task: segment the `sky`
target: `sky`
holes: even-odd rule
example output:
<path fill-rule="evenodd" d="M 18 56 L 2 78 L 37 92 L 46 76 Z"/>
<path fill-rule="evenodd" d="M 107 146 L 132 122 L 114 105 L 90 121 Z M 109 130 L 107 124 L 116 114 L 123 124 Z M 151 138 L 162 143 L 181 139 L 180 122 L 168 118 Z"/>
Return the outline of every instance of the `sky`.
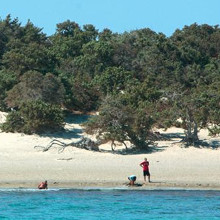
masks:
<path fill-rule="evenodd" d="M 69 20 L 78 23 L 81 27 L 86 24 L 92 24 L 100 31 L 107 28 L 114 32 L 122 33 L 143 28 L 149 28 L 157 33 L 161 32 L 167 36 L 171 36 L 176 29 L 181 29 L 186 25 L 190 25 L 194 23 L 200 24 L 219 25 L 220 23 L 220 0 L 0 0 L 0 17 L 2 21 L 9 13 L 13 19 L 17 17 L 22 26 L 26 24 L 28 19 L 36 26 L 43 29 L 42 31 L 49 36 L 56 32 L 56 24 Z"/>

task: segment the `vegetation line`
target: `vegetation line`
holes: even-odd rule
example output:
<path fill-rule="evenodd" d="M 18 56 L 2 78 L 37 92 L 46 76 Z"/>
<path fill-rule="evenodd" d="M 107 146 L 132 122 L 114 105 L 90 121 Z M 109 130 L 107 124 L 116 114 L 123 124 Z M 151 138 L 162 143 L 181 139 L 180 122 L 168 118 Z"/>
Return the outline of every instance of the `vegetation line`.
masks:
<path fill-rule="evenodd" d="M 0 20 L 0 110 L 8 112 L 7 121 L 1 125 L 1 129 L 6 132 L 23 132 L 29 134 L 64 129 L 66 113 L 74 111 L 86 113 L 93 111 L 99 112 L 99 115 L 91 116 L 89 121 L 84 124 L 85 131 L 90 134 L 96 134 L 99 141 L 103 142 L 111 141 L 113 151 L 117 140 L 126 146 L 127 140 L 139 149 L 147 149 L 159 136 L 153 132 L 152 128 L 167 128 L 171 126 L 182 127 L 185 131 L 185 136 L 183 140 L 186 145 L 201 145 L 197 132 L 202 128 L 208 128 L 212 136 L 220 133 L 220 36 L 220 27 L 206 24 L 200 25 L 194 24 L 175 31 L 170 38 L 161 33 L 156 33 L 148 28 L 141 29 L 121 34 L 115 33 L 107 28 L 100 32 L 92 24 L 87 24 L 81 27 L 76 23 L 68 20 L 62 23 L 57 24 L 56 32 L 51 36 L 47 36 L 29 20 L 23 27 L 17 18 L 13 20 L 9 14 L 5 19 Z"/>

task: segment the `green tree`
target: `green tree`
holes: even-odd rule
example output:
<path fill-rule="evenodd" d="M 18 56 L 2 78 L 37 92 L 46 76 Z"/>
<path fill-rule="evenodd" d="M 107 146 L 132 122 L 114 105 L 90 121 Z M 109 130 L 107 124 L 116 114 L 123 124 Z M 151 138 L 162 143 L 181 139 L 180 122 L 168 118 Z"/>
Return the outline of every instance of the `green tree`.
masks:
<path fill-rule="evenodd" d="M 71 104 L 74 109 L 77 110 L 84 112 L 96 110 L 98 105 L 99 96 L 99 92 L 95 86 L 94 87 L 89 79 L 90 78 L 84 78 L 83 81 L 80 77 L 76 77 L 72 82 L 71 87 L 72 98 L 71 99 Z"/>
<path fill-rule="evenodd" d="M 141 149 L 147 149 L 151 140 L 152 134 L 151 129 L 156 123 L 156 115 L 155 107 L 160 97 L 160 93 L 153 89 L 147 84 L 144 86 L 137 83 L 136 85 L 132 84 L 124 92 L 115 95 L 107 96 L 101 104 L 99 111 L 99 115 L 92 118 L 86 126 L 86 132 L 93 134 L 98 134 L 98 138 L 106 140 L 111 141 L 113 146 L 115 141 L 118 141 L 124 144 L 128 141 L 138 148 Z"/>
<path fill-rule="evenodd" d="M 174 86 L 170 87 L 170 92 L 164 95 L 169 103 L 172 107 L 170 108 L 171 114 L 170 114 L 172 122 L 171 124 L 175 124 L 177 119 L 180 118 L 182 119 L 182 126 L 185 130 L 185 137 L 184 139 L 187 145 L 197 145 L 201 143 L 198 137 L 198 133 L 201 128 L 208 128 L 212 131 L 211 125 L 215 125 L 214 128 L 219 125 L 219 118 L 220 110 L 219 112 L 220 93 L 219 86 L 220 78 L 219 69 L 217 63 L 206 65 L 205 69 L 197 69 L 197 64 L 192 67 L 188 66 L 187 70 L 188 72 L 184 73 L 184 83 L 179 84 L 179 83 Z M 196 70 L 199 71 L 196 74 Z M 217 131 L 215 129 L 215 134 Z"/>
<path fill-rule="evenodd" d="M 101 75 L 96 75 L 93 80 L 93 84 L 95 84 L 104 95 L 110 94 L 113 92 L 119 92 L 125 90 L 126 87 L 128 82 L 133 80 L 133 75 L 131 72 L 127 71 L 120 67 L 107 67 Z"/>
<path fill-rule="evenodd" d="M 79 25 L 76 23 L 69 20 L 66 21 L 58 24 L 57 25 L 57 29 L 55 35 L 51 36 L 50 39 L 53 45 L 51 49 L 51 53 L 57 58 L 59 66 L 60 65 L 62 65 L 62 62 L 65 62 L 65 59 L 73 58 L 78 56 L 81 55 L 81 50 L 84 44 L 85 44 L 91 41 L 95 41 L 97 37 L 98 33 L 98 32 L 93 25 L 89 24 L 83 26 L 82 30 Z"/>
<path fill-rule="evenodd" d="M 45 75 L 45 76 L 40 73 L 36 71 L 30 71 L 26 73 L 20 78 L 20 82 L 13 87 L 12 89 L 8 91 L 6 101 L 8 107 L 19 107 L 24 103 L 29 101 L 40 100 L 41 100 L 48 103 L 60 105 L 64 102 L 64 98 L 65 90 L 62 83 L 61 82 L 57 77 L 52 74 L 49 73 Z"/>
<path fill-rule="evenodd" d="M 21 25 L 18 20 L 18 18 L 16 18 L 12 20 L 11 15 L 7 15 L 5 19 L 4 20 L 0 20 L 0 59 L 1 59 L 3 54 L 7 51 L 7 44 L 10 40 L 15 38 L 19 38 L 21 34 Z M 0 64 L 1 66 L 1 62 Z"/>
<path fill-rule="evenodd" d="M 13 73 L 6 70 L 1 70 L 0 73 L 0 110 L 2 111 L 6 111 L 7 109 L 6 102 L 5 104 L 5 99 L 7 95 L 7 92 L 17 83 L 17 79 L 16 74 Z"/>
<path fill-rule="evenodd" d="M 102 41 L 96 42 L 97 41 L 92 41 L 88 43 L 83 45 L 82 50 L 82 55 L 77 57 L 78 58 L 74 59 L 75 72 L 78 76 L 78 74 L 82 75 L 87 75 L 93 78 L 96 74 L 101 74 L 107 66 L 108 67 L 112 65 L 112 59 L 113 51 L 111 43 Z"/>
<path fill-rule="evenodd" d="M 48 104 L 39 100 L 36 101 L 31 101 L 23 103 L 20 107 L 19 111 L 14 111 L 10 112 L 6 119 L 6 121 L 2 126 L 2 130 L 6 132 L 23 132 L 28 134 L 45 132 L 46 131 L 55 131 L 62 128 L 64 124 L 64 116 L 62 111 L 59 106 Z"/>
<path fill-rule="evenodd" d="M 2 57 L 2 63 L 4 67 L 20 75 L 29 70 L 36 70 L 43 73 L 51 71 L 54 69 L 55 61 L 54 57 L 49 53 L 49 48 L 51 45 L 47 40 L 47 38 L 45 34 L 41 32 L 43 30 L 37 27 L 35 27 L 29 20 L 24 27 L 20 27 L 18 35 L 17 30 L 12 31 L 16 31 L 13 35 L 13 37 L 10 37 L 7 42 L 4 53 Z"/>

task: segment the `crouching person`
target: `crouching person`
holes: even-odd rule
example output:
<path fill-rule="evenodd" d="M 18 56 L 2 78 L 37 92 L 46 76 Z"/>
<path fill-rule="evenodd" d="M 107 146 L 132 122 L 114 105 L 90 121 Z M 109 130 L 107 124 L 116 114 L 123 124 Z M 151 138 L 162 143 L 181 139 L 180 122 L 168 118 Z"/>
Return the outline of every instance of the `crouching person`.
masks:
<path fill-rule="evenodd" d="M 48 189 L 47 179 L 45 182 L 41 182 L 38 186 L 38 189 Z"/>
<path fill-rule="evenodd" d="M 130 181 L 128 185 L 133 186 L 135 185 L 136 177 L 135 175 L 132 175 L 128 177 L 129 182 Z"/>

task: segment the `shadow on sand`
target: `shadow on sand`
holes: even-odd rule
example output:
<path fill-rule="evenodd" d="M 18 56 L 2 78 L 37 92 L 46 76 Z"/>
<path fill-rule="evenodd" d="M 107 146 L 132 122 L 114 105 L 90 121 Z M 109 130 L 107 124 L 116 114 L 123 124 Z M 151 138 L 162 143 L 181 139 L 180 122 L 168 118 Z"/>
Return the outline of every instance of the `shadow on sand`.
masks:
<path fill-rule="evenodd" d="M 83 129 L 81 128 L 77 128 L 73 126 L 76 125 L 81 125 L 87 121 L 92 116 L 88 115 L 84 115 L 74 114 L 69 113 L 67 114 L 66 115 L 65 122 L 68 127 L 59 131 L 55 132 L 47 133 L 40 134 L 40 136 L 45 137 L 59 138 L 66 139 L 71 139 L 75 138 L 77 139 L 82 137 L 83 135 Z"/>
<path fill-rule="evenodd" d="M 89 121 L 87 120 L 93 116 L 89 115 L 82 115 L 69 113 L 67 114 L 66 115 L 65 122 L 69 124 L 82 124 L 86 122 L 87 121 Z"/>
<path fill-rule="evenodd" d="M 174 143 L 183 143 L 182 144 L 183 147 L 188 147 L 186 142 L 183 140 L 185 140 L 185 136 L 184 132 L 180 133 L 181 132 L 177 133 L 164 133 L 160 134 L 161 138 L 161 140 L 174 141 Z M 194 147 L 199 148 L 203 148 L 218 149 L 220 146 L 220 140 L 214 140 L 216 139 L 211 140 L 203 139 L 205 140 L 200 140 L 194 144 Z M 179 141 L 177 142 L 176 141 L 175 139 L 179 139 Z"/>
<path fill-rule="evenodd" d="M 125 149 L 118 149 L 116 148 L 113 152 L 109 146 L 109 150 L 104 149 L 100 149 L 100 152 L 106 152 L 116 154 L 124 155 L 145 154 L 145 153 L 149 154 L 164 151 L 170 144 L 170 143 L 165 146 L 166 144 L 162 146 L 158 146 L 156 143 L 158 141 L 167 141 L 175 143 L 181 143 L 183 147 L 187 147 L 184 141 L 185 136 L 184 132 L 167 133 L 163 133 L 155 132 L 155 136 L 153 136 L 154 138 L 155 144 L 151 145 L 146 149 L 131 148 Z M 67 113 L 65 118 L 66 128 L 57 132 L 40 134 L 40 136 L 45 137 L 50 137 L 55 139 L 60 138 L 67 140 L 74 139 L 79 139 L 83 137 L 83 129 L 78 126 L 88 121 L 89 118 L 94 117 L 90 115 L 75 114 L 71 113 Z M 216 139 L 210 140 L 201 140 L 194 146 L 198 148 L 203 148 L 218 149 L 220 146 L 220 140 Z"/>
<path fill-rule="evenodd" d="M 186 136 L 185 135 L 184 133 L 177 132 L 179 133 L 164 133 L 160 134 L 161 136 L 165 138 L 170 140 L 175 139 L 182 139 Z"/>
<path fill-rule="evenodd" d="M 216 149 L 220 147 L 220 141 L 216 140 L 212 140 L 212 142 L 211 140 L 209 146 L 214 149 Z"/>
<path fill-rule="evenodd" d="M 40 134 L 41 137 L 50 137 L 55 139 L 58 138 L 66 139 L 66 140 L 75 138 L 77 139 L 82 137 L 83 136 L 82 133 L 83 133 L 82 129 L 75 128 L 71 130 L 67 129 L 64 129 L 60 131 L 52 133 L 48 133 Z"/>
<path fill-rule="evenodd" d="M 131 148 L 125 149 L 121 149 L 117 150 L 116 148 L 113 152 L 109 147 L 109 150 L 104 149 L 100 149 L 100 152 L 107 153 L 109 153 L 121 155 L 130 155 L 145 154 L 149 154 L 153 153 L 160 152 L 164 151 L 168 146 L 161 146 L 159 147 L 155 145 L 153 146 L 149 146 L 149 148 L 145 149 Z"/>
<path fill-rule="evenodd" d="M 194 144 L 194 147 L 199 148 L 203 148 L 214 149 L 218 149 L 220 146 L 220 141 L 218 140 L 211 140 L 208 142 L 205 140 L 200 140 Z M 187 145 L 183 143 L 183 146 L 188 147 Z"/>

